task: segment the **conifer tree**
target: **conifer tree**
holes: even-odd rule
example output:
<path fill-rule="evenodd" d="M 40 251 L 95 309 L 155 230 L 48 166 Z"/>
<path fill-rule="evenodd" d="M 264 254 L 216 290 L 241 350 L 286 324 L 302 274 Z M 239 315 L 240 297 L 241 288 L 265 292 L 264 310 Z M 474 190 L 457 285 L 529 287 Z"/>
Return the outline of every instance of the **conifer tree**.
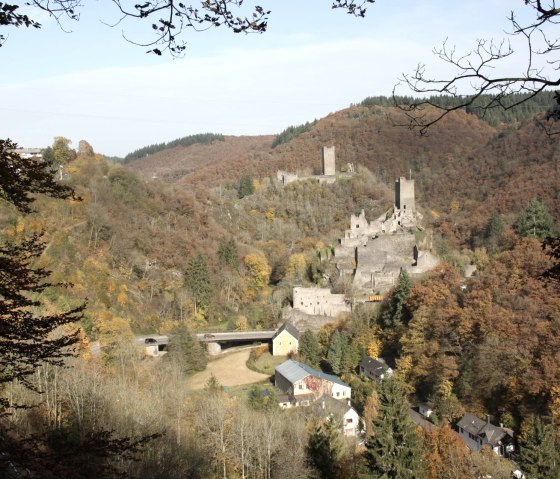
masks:
<path fill-rule="evenodd" d="M 317 470 L 321 479 L 336 479 L 341 477 L 341 470 L 342 442 L 340 438 L 339 427 L 335 419 L 331 416 L 324 421 L 314 425 L 309 436 L 306 451 L 310 462 Z"/>
<path fill-rule="evenodd" d="M 201 307 L 208 306 L 210 303 L 212 292 L 212 287 L 208 270 L 204 256 L 200 253 L 189 260 L 185 274 L 185 285 L 186 287 L 192 295 L 195 302 L 195 312 Z"/>
<path fill-rule="evenodd" d="M 545 205 L 539 201 L 533 198 L 526 209 L 521 212 L 514 223 L 513 228 L 518 234 L 525 237 L 530 236 L 535 237 L 542 242 L 548 237 L 554 236 L 555 231 L 554 222 Z"/>
<path fill-rule="evenodd" d="M 299 340 L 298 348 L 298 352 L 304 361 L 310 365 L 315 368 L 319 367 L 322 355 L 322 349 L 317 339 L 311 330 L 306 330 L 302 335 Z"/>
<path fill-rule="evenodd" d="M 557 447 L 555 439 L 555 433 L 553 424 L 546 424 L 541 417 L 537 416 L 532 420 L 530 429 L 526 440 L 521 444 L 519 454 L 519 464 L 522 471 L 526 474 L 528 479 L 556 479 L 560 478 L 560 454 Z"/>
<path fill-rule="evenodd" d="M 175 359 L 179 364 L 180 369 L 183 373 L 188 374 L 198 371 L 204 370 L 206 366 L 206 358 L 204 349 L 196 338 L 192 334 L 185 325 L 179 325 L 172 331 L 173 339 L 169 345 L 169 353 L 167 356 L 171 359 Z"/>
<path fill-rule="evenodd" d="M 339 331 L 335 331 L 331 338 L 327 355 L 327 360 L 331 366 L 332 370 L 335 374 L 339 374 L 342 370 L 342 360 L 347 340 L 345 336 Z"/>
<path fill-rule="evenodd" d="M 405 309 L 404 304 L 413 286 L 412 282 L 406 270 L 402 269 L 399 275 L 397 284 L 390 298 L 388 306 L 383 312 L 381 316 L 381 322 L 384 329 L 394 329 L 408 322 L 409 318 L 408 313 Z"/>
<path fill-rule="evenodd" d="M 227 265 L 235 269 L 238 265 L 239 258 L 238 257 L 237 245 L 234 239 L 232 238 L 226 241 L 223 237 L 220 241 L 218 251 L 218 257 L 222 265 Z"/>
<path fill-rule="evenodd" d="M 247 175 L 244 175 L 240 178 L 237 190 L 239 199 L 241 199 L 254 193 L 254 189 L 253 180 L 251 176 Z"/>
<path fill-rule="evenodd" d="M 372 435 L 367 439 L 365 456 L 370 470 L 375 478 L 392 479 L 422 479 L 426 476 L 422 461 L 423 453 L 420 439 L 415 430 L 414 425 L 410 417 L 403 387 L 397 379 L 391 378 L 379 383 L 378 392 L 378 411 L 373 423 Z"/>

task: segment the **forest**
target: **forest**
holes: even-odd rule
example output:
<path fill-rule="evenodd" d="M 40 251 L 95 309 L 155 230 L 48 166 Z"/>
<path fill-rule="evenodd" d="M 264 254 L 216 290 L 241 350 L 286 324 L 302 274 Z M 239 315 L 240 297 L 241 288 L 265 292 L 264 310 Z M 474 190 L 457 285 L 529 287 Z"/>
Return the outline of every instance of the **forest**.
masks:
<path fill-rule="evenodd" d="M 379 478 L 510 478 L 513 466 L 488 450 L 471 454 L 450 427 L 467 411 L 515 431 L 519 466 L 532 478 L 557 477 L 560 404 L 560 285 L 555 274 L 559 252 L 547 239 L 557 235 L 560 216 L 557 138 L 548 136 L 527 117 L 488 122 L 464 110 L 447 116 L 426 139 L 389 125 L 388 118 L 401 114 L 394 107 L 372 100 L 284 132 L 280 137 L 238 138 L 204 135 L 138 151 L 138 159 L 123 165 L 106 160 L 84 139 L 74 151 L 69 140 L 58 136 L 30 177 L 22 177 L 14 144 L 1 143 L 0 218 L 0 344 L 3 348 L 0 381 L 0 476 L 22 477 Z M 393 207 L 393 180 L 411 173 L 417 183 L 416 201 L 433 236 L 432 249 L 443 263 L 415 283 L 404 274 L 380 304 L 360 304 L 317 331 L 305 331 L 297 359 L 337 376 L 352 386 L 352 404 L 365 422 L 365 437 L 361 445 L 340 436 L 337 417 L 326 418 L 313 407 L 281 411 L 270 383 L 227 389 L 212 379 L 202 391 L 189 390 L 187 378 L 206 367 L 209 358 L 191 334 L 200 331 L 271 329 L 282 323 L 282 309 L 290 305 L 293 285 L 325 285 L 352 298 L 352 285 L 337 275 L 332 250 L 348 226 L 350 215 L 364 210 L 371 221 Z M 311 180 L 282 185 L 274 178 L 276 170 L 318 172 L 321 145 L 335 143 L 338 169 L 354 162 L 358 173 L 326 186 Z M 357 374 L 358 363 L 366 356 L 391 358 L 395 364 L 395 379 L 375 383 Z M 158 359 L 146 357 L 134 338 L 148 334 L 168 334 L 172 339 L 168 354 Z M 433 430 L 425 431 L 413 427 L 406 406 L 421 402 L 433 404 Z M 466 281 L 461 270 L 468 265 L 476 266 L 477 274 Z"/>

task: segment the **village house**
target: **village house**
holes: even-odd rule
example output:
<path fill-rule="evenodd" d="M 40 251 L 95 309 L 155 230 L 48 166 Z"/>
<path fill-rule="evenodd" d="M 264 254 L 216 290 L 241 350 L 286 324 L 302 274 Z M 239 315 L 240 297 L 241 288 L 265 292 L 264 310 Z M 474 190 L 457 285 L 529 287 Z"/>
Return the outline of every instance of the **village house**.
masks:
<path fill-rule="evenodd" d="M 298 349 L 300 333 L 294 325 L 290 323 L 285 323 L 276 332 L 272 339 L 272 352 L 273 356 L 279 356 L 297 353 Z"/>
<path fill-rule="evenodd" d="M 360 374 L 363 374 L 369 378 L 375 380 L 381 380 L 387 377 L 391 377 L 393 373 L 392 369 L 383 358 L 379 358 L 375 359 L 370 357 L 371 356 L 367 356 L 359 363 L 359 370 Z"/>
<path fill-rule="evenodd" d="M 318 399 L 314 405 L 315 414 L 324 419 L 331 417 L 335 419 L 341 426 L 342 434 L 346 437 L 356 437 L 364 434 L 363 423 L 358 413 L 350 404 L 350 400 L 344 401 L 336 400 L 331 396 L 325 395 Z"/>
<path fill-rule="evenodd" d="M 351 398 L 351 387 L 335 376 L 324 373 L 313 368 L 305 364 L 292 360 L 288 360 L 275 368 L 275 385 L 281 392 L 288 396 L 290 404 L 296 406 L 307 406 L 322 396 L 330 396 L 336 399 L 347 400 Z"/>
<path fill-rule="evenodd" d="M 509 457 L 514 451 L 514 446 L 513 431 L 509 429 L 498 426 L 492 425 L 488 418 L 486 421 L 482 420 L 470 413 L 466 413 L 456 425 L 457 431 L 461 438 L 472 451 L 479 451 L 484 445 L 488 445 L 498 455 L 502 457 Z"/>

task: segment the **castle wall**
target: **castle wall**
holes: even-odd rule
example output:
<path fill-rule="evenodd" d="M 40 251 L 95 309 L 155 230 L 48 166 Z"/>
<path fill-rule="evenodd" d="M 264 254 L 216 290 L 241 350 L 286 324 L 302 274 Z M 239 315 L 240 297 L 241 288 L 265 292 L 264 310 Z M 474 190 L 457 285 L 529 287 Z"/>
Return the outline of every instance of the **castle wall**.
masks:
<path fill-rule="evenodd" d="M 323 175 L 329 176 L 333 176 L 336 174 L 335 155 L 335 146 L 328 147 L 324 146 L 322 150 L 322 163 Z"/>
<path fill-rule="evenodd" d="M 351 312 L 350 306 L 346 303 L 344 294 L 334 294 L 327 288 L 311 288 L 295 287 L 293 290 L 293 307 L 298 310 L 307 314 L 314 315 L 336 316 L 339 312 Z"/>

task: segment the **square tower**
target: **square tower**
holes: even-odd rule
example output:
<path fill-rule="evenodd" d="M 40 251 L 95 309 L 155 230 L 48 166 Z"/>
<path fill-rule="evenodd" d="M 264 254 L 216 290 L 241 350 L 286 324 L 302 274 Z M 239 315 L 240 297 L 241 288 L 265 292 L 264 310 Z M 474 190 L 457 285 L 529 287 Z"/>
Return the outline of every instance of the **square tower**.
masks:
<path fill-rule="evenodd" d="M 395 209 L 404 212 L 409 212 L 411 213 L 415 212 L 415 203 L 414 180 L 408 180 L 404 177 L 400 177 L 395 183 Z"/>
<path fill-rule="evenodd" d="M 328 147 L 324 146 L 322 150 L 322 170 L 323 170 L 322 174 L 326 176 L 335 176 L 336 172 L 335 161 L 335 146 Z"/>

